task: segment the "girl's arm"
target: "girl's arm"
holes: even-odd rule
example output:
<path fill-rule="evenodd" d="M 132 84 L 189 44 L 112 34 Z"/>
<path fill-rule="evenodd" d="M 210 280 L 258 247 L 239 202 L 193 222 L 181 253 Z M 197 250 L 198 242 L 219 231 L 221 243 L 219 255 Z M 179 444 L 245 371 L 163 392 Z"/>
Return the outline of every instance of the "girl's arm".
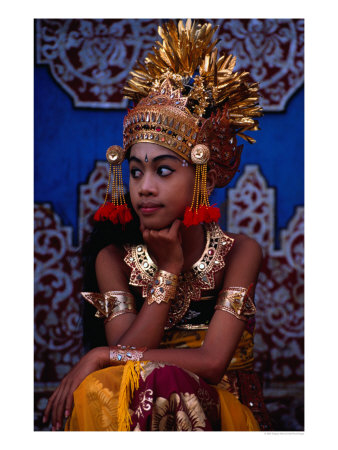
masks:
<path fill-rule="evenodd" d="M 170 307 L 169 303 L 161 302 L 160 304 L 154 303 L 150 305 L 145 300 L 141 309 L 138 314 L 127 313 L 116 317 L 113 320 L 106 322 L 105 328 L 107 341 L 109 345 L 114 345 L 118 344 L 131 345 L 138 347 L 145 346 L 149 348 L 158 348 L 162 338 Z M 155 255 L 158 263 L 158 268 L 176 275 L 180 273 L 184 262 L 182 248 L 180 243 L 179 230 L 181 221 L 177 220 L 169 228 L 157 231 L 143 230 L 143 234 L 144 240 Z M 100 251 L 96 261 L 96 272 L 98 284 L 101 292 L 105 292 L 113 290 L 129 291 L 128 280 L 126 276 L 121 269 L 121 262 L 123 261 L 121 255 L 112 245 Z"/>
<path fill-rule="evenodd" d="M 164 328 L 167 318 L 170 305 L 165 303 L 148 305 L 146 300 L 138 315 L 130 312 L 118 316 L 106 323 L 105 329 L 108 345 L 124 344 L 136 346 L 145 346 L 149 348 L 154 348 L 158 347 L 164 332 Z M 64 417 L 68 415 L 73 405 L 73 393 L 86 376 L 90 373 L 109 365 L 109 347 L 96 347 L 86 354 L 64 378 L 50 398 L 46 408 L 43 421 L 47 421 L 51 414 L 53 427 L 57 431 L 61 426 Z M 143 230 L 143 237 L 146 243 L 153 247 L 153 252 L 156 256 L 159 268 L 178 275 L 181 271 L 183 264 L 183 254 L 180 242 L 179 233 L 180 221 L 176 220 L 170 228 L 158 231 Z M 110 245 L 99 252 L 95 264 L 97 280 L 101 293 L 112 291 L 129 291 L 128 279 L 122 268 L 123 258 L 120 250 L 112 245 Z"/>
<path fill-rule="evenodd" d="M 175 365 L 190 370 L 203 378 L 211 384 L 216 384 L 221 378 L 233 355 L 244 328 L 244 323 L 230 314 L 222 311 L 216 311 L 210 324 L 203 346 L 199 349 L 149 349 L 144 354 L 144 360 L 159 361 Z M 64 417 L 68 415 L 73 405 L 73 392 L 85 377 L 93 371 L 109 365 L 109 347 L 98 347 L 88 352 L 64 379 L 49 400 L 44 416 L 45 423 L 52 414 L 53 429 L 60 429 Z M 223 288 L 238 286 L 247 287 L 252 283 L 256 284 L 261 262 L 261 249 L 255 241 L 243 237 L 238 244 L 234 246 L 229 255 Z M 122 340 L 118 337 L 119 333 L 127 335 L 129 331 L 138 330 L 133 325 L 136 320 L 136 315 L 129 313 L 113 319 L 114 323 L 110 336 L 113 346 L 117 340 L 128 345 L 135 345 L 134 341 Z M 127 290 L 128 282 L 120 270 L 120 265 L 116 264 L 116 268 L 114 290 Z M 165 305 L 152 304 L 153 317 L 164 317 L 169 311 L 164 310 Z M 108 262 L 115 264 L 117 260 L 113 252 L 103 252 L 102 261 L 108 264 L 107 269 L 111 277 Z M 157 334 L 157 340 L 163 331 L 159 332 L 157 326 L 151 339 Z M 140 339 L 136 346 L 143 346 L 145 341 Z M 145 306 L 143 315 L 147 313 L 148 308 Z M 104 279 L 100 280 L 105 290 Z M 111 290 L 110 286 L 106 290 Z"/>
<path fill-rule="evenodd" d="M 210 323 L 209 327 L 204 343 L 201 348 L 195 349 L 150 349 L 145 352 L 143 360 L 158 361 L 176 365 L 189 370 L 200 376 L 210 383 L 215 385 L 219 382 L 232 358 L 245 327 L 245 322 L 224 311 L 216 310 Z M 229 254 L 228 265 L 224 279 L 223 285 L 223 289 L 231 287 L 241 287 L 248 288 L 251 284 L 256 285 L 262 258 L 262 252 L 260 246 L 252 239 L 242 236 Z M 135 345 L 127 339 L 124 343 L 128 345 Z M 250 292 L 252 298 L 254 294 L 254 288 Z M 161 305 L 154 305 L 155 308 Z"/>

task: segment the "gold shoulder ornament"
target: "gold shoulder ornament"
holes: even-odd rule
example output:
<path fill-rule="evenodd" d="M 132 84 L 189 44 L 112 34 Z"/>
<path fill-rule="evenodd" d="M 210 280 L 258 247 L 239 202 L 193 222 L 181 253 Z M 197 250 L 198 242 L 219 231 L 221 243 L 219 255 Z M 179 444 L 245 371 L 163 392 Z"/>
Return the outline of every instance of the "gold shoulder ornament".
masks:
<path fill-rule="evenodd" d="M 253 301 L 249 295 L 250 288 L 236 287 L 230 287 L 223 290 L 219 293 L 217 303 L 215 307 L 216 310 L 221 310 L 229 313 L 235 316 L 237 319 L 245 321 L 255 315 L 256 309 Z"/>
<path fill-rule="evenodd" d="M 85 292 L 81 292 L 82 296 L 97 309 L 95 316 L 98 318 L 106 318 L 105 323 L 120 315 L 126 313 L 137 313 L 135 306 L 135 301 L 133 296 L 131 293 L 123 291 L 109 291 L 102 294 L 101 293 Z"/>

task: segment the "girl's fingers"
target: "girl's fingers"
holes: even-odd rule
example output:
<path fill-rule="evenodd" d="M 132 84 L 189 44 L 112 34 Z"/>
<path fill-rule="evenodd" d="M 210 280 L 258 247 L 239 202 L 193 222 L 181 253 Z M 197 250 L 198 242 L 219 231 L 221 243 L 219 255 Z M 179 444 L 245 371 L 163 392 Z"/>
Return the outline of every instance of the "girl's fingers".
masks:
<path fill-rule="evenodd" d="M 55 398 L 58 390 L 58 387 L 51 396 L 48 401 L 47 406 L 44 412 L 43 419 L 43 423 L 47 422 L 49 419 L 50 411 L 53 405 L 54 401 Z"/>
<path fill-rule="evenodd" d="M 143 234 L 143 238 L 146 243 L 149 241 L 149 232 L 150 234 L 149 230 L 147 230 L 145 229 L 142 234 Z"/>
<path fill-rule="evenodd" d="M 67 418 L 69 417 L 70 413 L 73 408 L 73 397 L 74 399 L 73 393 L 75 389 L 73 390 L 72 388 L 72 392 L 69 392 L 67 396 L 65 406 L 65 410 L 64 417 Z"/>
<path fill-rule="evenodd" d="M 65 385 L 63 390 L 58 400 L 56 407 L 56 416 L 55 414 L 56 420 L 56 429 L 59 430 L 63 422 L 65 410 L 66 408 L 66 402 L 68 395 L 73 393 L 70 382 L 67 382 Z"/>
<path fill-rule="evenodd" d="M 52 421 L 53 429 L 57 429 L 61 426 L 64 408 L 64 400 L 67 383 L 67 382 L 63 381 L 60 386 L 60 389 L 58 394 L 56 398 L 55 399 L 52 411 Z"/>
<path fill-rule="evenodd" d="M 51 416 L 52 430 L 54 431 L 56 428 L 56 421 L 57 423 L 56 416 L 56 411 L 60 395 L 58 394 L 55 399 L 53 403 L 53 406 L 51 412 Z"/>
<path fill-rule="evenodd" d="M 156 230 L 150 230 L 149 237 L 153 239 L 154 239 L 158 238 L 159 232 Z"/>
<path fill-rule="evenodd" d="M 63 422 L 63 421 L 65 406 L 64 408 L 65 402 L 65 393 L 59 400 L 56 406 L 55 421 L 53 424 L 55 427 L 57 432 L 61 427 Z"/>
<path fill-rule="evenodd" d="M 174 234 L 173 235 L 178 237 L 179 233 L 179 231 L 182 221 L 178 219 L 176 219 L 173 223 L 169 231 L 170 231 L 170 234 Z"/>

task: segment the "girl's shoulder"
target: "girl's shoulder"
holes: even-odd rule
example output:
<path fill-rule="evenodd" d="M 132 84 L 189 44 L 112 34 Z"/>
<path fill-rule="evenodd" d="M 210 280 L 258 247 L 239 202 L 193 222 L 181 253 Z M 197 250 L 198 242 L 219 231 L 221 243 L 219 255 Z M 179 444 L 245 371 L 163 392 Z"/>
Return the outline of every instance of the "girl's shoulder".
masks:
<path fill-rule="evenodd" d="M 126 275 L 129 274 L 124 260 L 126 253 L 126 251 L 123 245 L 115 244 L 109 244 L 101 249 L 97 254 L 95 266 L 96 266 L 96 271 L 101 271 L 109 269 L 116 274 L 118 273 Z"/>
<path fill-rule="evenodd" d="M 124 261 L 124 251 L 123 247 L 115 244 L 109 244 L 101 249 L 97 255 L 95 263 L 95 270 L 98 286 L 101 292 L 114 291 L 129 291 L 129 285 L 128 287 L 129 277 L 128 270 Z"/>
<path fill-rule="evenodd" d="M 105 258 L 110 258 L 117 259 L 118 262 L 125 252 L 124 247 L 123 245 L 120 245 L 112 243 L 107 245 L 100 250 L 97 255 L 97 259 L 100 258 L 100 259 Z"/>
<path fill-rule="evenodd" d="M 247 287 L 252 284 L 256 284 L 261 267 L 262 261 L 262 251 L 261 247 L 256 240 L 244 234 L 226 233 L 230 238 L 234 239 L 233 245 L 226 257 L 225 265 L 223 274 L 222 287 L 223 289 L 231 286 L 238 286 Z"/>
<path fill-rule="evenodd" d="M 226 235 L 233 239 L 233 244 L 231 249 L 229 252 L 228 256 L 230 260 L 241 257 L 246 258 L 244 257 L 249 257 L 252 259 L 256 259 L 261 261 L 263 254 L 262 249 L 259 243 L 254 239 L 244 234 L 240 233 L 239 234 L 235 233 L 225 232 Z"/>

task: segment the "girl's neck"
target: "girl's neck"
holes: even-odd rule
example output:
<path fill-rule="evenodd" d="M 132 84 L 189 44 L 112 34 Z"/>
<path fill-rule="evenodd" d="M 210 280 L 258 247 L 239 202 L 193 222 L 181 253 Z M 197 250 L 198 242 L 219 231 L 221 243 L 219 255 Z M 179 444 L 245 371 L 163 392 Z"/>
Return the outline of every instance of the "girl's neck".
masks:
<path fill-rule="evenodd" d="M 181 230 L 182 244 L 182 248 L 184 257 L 184 261 L 183 272 L 189 270 L 196 261 L 200 258 L 203 253 L 206 244 L 205 239 L 205 233 L 202 225 L 200 224 L 186 228 L 183 224 Z"/>

